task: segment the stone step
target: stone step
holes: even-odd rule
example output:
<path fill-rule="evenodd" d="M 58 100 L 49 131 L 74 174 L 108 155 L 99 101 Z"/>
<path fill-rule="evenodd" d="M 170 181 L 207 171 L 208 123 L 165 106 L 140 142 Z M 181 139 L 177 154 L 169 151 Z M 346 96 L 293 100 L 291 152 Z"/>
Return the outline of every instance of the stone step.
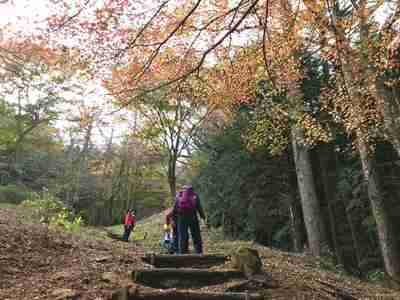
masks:
<path fill-rule="evenodd" d="M 244 277 L 243 273 L 235 270 L 211 270 L 187 268 L 182 269 L 170 268 L 163 268 L 161 269 L 139 269 L 132 272 L 132 277 L 135 283 L 158 289 L 179 288 L 197 288 L 206 286 L 220 284 L 235 279 L 239 279 Z"/>
<path fill-rule="evenodd" d="M 207 268 L 218 265 L 223 264 L 229 259 L 227 255 L 210 254 L 204 255 L 196 254 L 174 255 L 169 255 L 167 254 L 163 255 L 148 253 L 141 259 L 145 262 L 154 266 L 158 268 Z"/>
<path fill-rule="evenodd" d="M 130 294 L 127 288 L 126 288 L 115 291 L 112 297 L 112 300 L 261 300 L 265 298 L 262 295 L 257 293 L 216 293 L 189 291 L 175 291 L 177 290 L 169 291 L 134 292 L 134 294 Z"/>

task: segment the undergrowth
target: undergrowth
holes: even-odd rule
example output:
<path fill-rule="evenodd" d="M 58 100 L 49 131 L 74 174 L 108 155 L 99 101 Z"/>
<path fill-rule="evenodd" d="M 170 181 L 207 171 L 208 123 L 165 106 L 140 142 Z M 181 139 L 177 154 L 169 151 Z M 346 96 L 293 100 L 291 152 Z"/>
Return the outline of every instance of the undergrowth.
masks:
<path fill-rule="evenodd" d="M 34 213 L 34 217 L 38 219 L 40 223 L 46 224 L 51 227 L 61 227 L 68 231 L 76 231 L 84 224 L 82 216 L 72 214 L 64 204 L 56 197 L 46 190 L 44 190 L 40 193 L 32 193 L 30 197 L 26 200 L 21 203 L 21 206 L 27 208 L 31 209 Z"/>

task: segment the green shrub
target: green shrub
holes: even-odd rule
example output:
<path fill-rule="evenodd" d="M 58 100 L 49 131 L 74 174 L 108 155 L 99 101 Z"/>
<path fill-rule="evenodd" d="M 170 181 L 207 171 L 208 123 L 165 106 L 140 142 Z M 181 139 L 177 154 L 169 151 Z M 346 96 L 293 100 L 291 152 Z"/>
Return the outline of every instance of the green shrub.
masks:
<path fill-rule="evenodd" d="M 384 280 L 385 278 L 385 273 L 384 271 L 380 269 L 375 269 L 377 270 L 373 270 L 367 273 L 367 276 L 366 276 L 369 281 L 375 282 L 379 282 Z"/>
<path fill-rule="evenodd" d="M 69 231 L 75 231 L 79 229 L 83 223 L 83 218 L 80 216 L 76 216 L 71 218 L 70 214 L 66 208 L 65 207 L 58 213 L 50 217 L 50 224 L 53 225 L 60 226 L 64 228 Z"/>
<path fill-rule="evenodd" d="M 322 248 L 322 255 L 318 260 L 320 268 L 328 271 L 335 272 L 335 273 L 340 276 L 344 276 L 348 274 L 347 273 L 343 265 L 342 264 L 338 264 L 336 260 L 335 253 L 330 249 L 328 245 L 324 244 Z"/>
<path fill-rule="evenodd" d="M 70 231 L 78 230 L 77 229 L 84 224 L 83 220 L 81 216 L 74 216 L 65 206 L 61 201 L 47 190 L 44 190 L 40 193 L 32 193 L 28 200 L 23 201 L 22 204 L 25 207 L 32 208 L 36 216 L 40 222 L 46 224 L 50 226 L 58 226 Z"/>

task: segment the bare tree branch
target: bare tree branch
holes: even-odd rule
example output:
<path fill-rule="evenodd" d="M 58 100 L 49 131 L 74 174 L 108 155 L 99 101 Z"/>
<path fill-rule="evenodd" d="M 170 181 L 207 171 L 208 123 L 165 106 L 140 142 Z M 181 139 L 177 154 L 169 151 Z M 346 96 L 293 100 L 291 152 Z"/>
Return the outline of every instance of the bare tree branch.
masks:
<path fill-rule="evenodd" d="M 90 0 L 87 0 L 80 9 L 76 13 L 69 17 L 63 22 L 57 26 L 58 27 L 54 29 L 53 32 L 57 32 L 58 31 L 72 21 L 81 14 L 88 4 L 89 4 Z"/>
<path fill-rule="evenodd" d="M 162 88 L 183 80 L 195 73 L 199 76 L 199 72 L 205 61 L 208 55 L 225 41 L 227 37 L 229 37 L 242 23 L 250 13 L 255 7 L 260 0 L 255 0 L 248 8 L 234 26 L 230 29 L 219 39 L 214 44 L 204 51 L 199 61 L 196 66 L 184 74 L 166 82 L 160 84 L 152 88 L 141 90 L 145 93 L 150 93 Z M 121 110 L 131 104 L 137 97 L 135 96 L 121 106 L 116 110 L 109 114 L 112 114 Z M 120 93 L 124 93 L 131 92 L 135 91 L 135 88 L 130 90 L 124 90 L 112 95 L 117 95 Z M 175 32 L 179 29 L 178 25 L 173 32 Z M 169 38 L 173 37 L 170 33 Z M 202 2 L 200 0 L 196 3 Z M 185 16 L 188 18 L 189 14 Z M 181 26 L 183 25 L 181 21 Z"/>

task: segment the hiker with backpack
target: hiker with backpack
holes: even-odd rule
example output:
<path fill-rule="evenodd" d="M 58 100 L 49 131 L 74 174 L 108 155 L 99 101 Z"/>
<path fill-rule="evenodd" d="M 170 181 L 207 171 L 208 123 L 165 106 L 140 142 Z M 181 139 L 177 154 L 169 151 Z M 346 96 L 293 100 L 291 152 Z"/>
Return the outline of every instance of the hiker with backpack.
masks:
<path fill-rule="evenodd" d="M 133 210 L 129 208 L 126 213 L 123 220 L 124 229 L 124 233 L 122 239 L 123 240 L 127 242 L 128 242 L 130 234 L 132 231 L 135 225 L 135 215 L 133 214 Z"/>
<path fill-rule="evenodd" d="M 174 207 L 173 212 L 177 215 L 178 225 L 178 254 L 184 254 L 188 253 L 189 239 L 189 235 L 188 231 L 190 231 L 192 238 L 194 246 L 195 251 L 198 255 L 203 253 L 201 234 L 199 222 L 197 214 L 199 214 L 202 219 L 205 220 L 205 215 L 201 205 L 199 197 L 194 191 L 191 185 L 183 186 L 183 190 L 180 195 L 177 196 Z"/>

